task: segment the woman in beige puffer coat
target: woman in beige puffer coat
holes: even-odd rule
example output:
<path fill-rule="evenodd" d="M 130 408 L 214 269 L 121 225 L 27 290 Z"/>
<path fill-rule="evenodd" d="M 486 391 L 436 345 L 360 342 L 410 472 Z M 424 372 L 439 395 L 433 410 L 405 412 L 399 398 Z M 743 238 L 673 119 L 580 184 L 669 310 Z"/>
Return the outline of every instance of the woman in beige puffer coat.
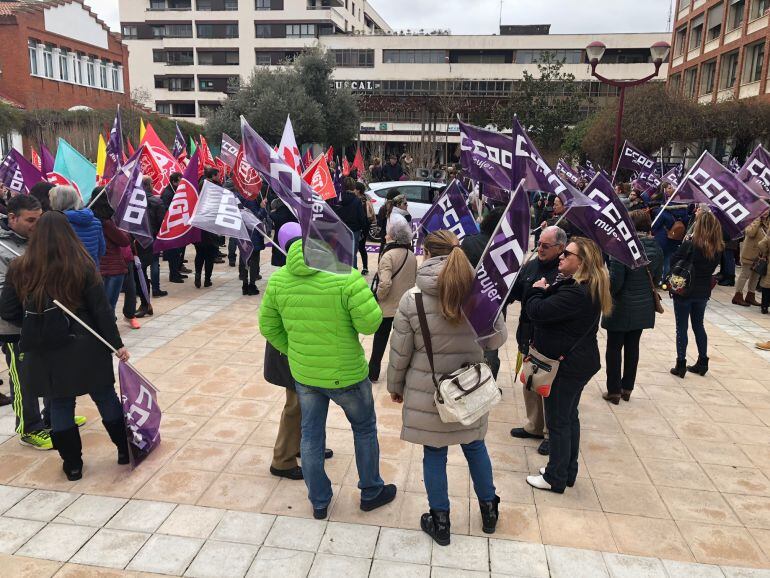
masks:
<path fill-rule="evenodd" d="M 731 303 L 742 306 L 761 305 L 756 301 L 755 294 L 759 275 L 752 271 L 753 264 L 760 256 L 760 244 L 767 236 L 770 229 L 770 213 L 766 212 L 748 226 L 745 231 L 740 254 L 741 266 L 741 273 L 736 283 L 735 294 Z M 742 294 L 748 282 L 748 289 L 745 300 Z"/>
<path fill-rule="evenodd" d="M 476 341 L 475 334 L 463 317 L 461 307 L 471 288 L 474 276 L 473 269 L 453 233 L 443 230 L 427 235 L 424 245 L 426 259 L 418 269 L 416 289 L 404 294 L 394 320 L 388 374 L 388 389 L 393 400 L 404 405 L 401 439 L 424 446 L 423 473 L 430 509 L 421 519 L 421 528 L 442 546 L 450 543 L 449 503 L 446 468 L 448 446 L 460 444 L 468 462 L 482 514 L 482 525 L 485 532 L 493 533 L 497 522 L 499 498 L 495 492 L 491 463 L 484 440 L 487 429 L 487 415 L 467 427 L 459 423 L 443 423 L 434 405 L 435 387 L 417 312 L 415 291 L 422 293 L 437 375 L 451 373 L 465 364 L 484 362 L 484 350 Z M 483 343 L 487 349 L 499 349 L 508 336 L 502 315 L 495 324 L 498 333 Z"/>

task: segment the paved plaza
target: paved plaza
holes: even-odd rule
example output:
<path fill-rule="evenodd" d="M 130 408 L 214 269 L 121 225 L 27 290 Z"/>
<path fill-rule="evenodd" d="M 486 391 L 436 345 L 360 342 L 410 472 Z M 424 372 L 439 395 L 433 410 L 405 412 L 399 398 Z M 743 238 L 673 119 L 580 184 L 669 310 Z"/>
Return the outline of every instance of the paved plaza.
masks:
<path fill-rule="evenodd" d="M 0 576 L 143 576 L 155 574 L 200 577 L 388 576 L 649 577 L 770 577 L 770 354 L 753 349 L 753 342 L 770 339 L 770 316 L 728 304 L 732 288 L 718 288 L 706 314 L 712 369 L 707 376 L 679 380 L 668 373 L 674 358 L 674 318 L 670 299 L 655 331 L 645 331 L 637 387 L 630 402 L 613 407 L 602 400 L 604 370 L 592 379 L 581 400 L 582 452 L 578 483 L 562 495 L 532 490 L 524 480 L 547 462 L 536 451 L 537 441 L 513 439 L 508 430 L 521 424 L 524 411 L 520 388 L 511 377 L 517 351 L 514 338 L 501 350 L 504 401 L 492 410 L 487 438 L 501 503 L 501 520 L 492 539 L 481 532 L 479 511 L 462 453 L 453 447 L 448 468 L 453 535 L 451 547 L 437 547 L 419 528 L 419 515 L 428 508 L 422 480 L 421 448 L 400 440 L 401 408 L 390 401 L 383 381 L 375 386 L 383 479 L 399 486 L 395 502 L 368 514 L 360 511 L 351 431 L 340 409 L 330 407 L 326 444 L 336 452 L 326 466 L 335 491 L 328 521 L 313 521 L 304 483 L 271 477 L 268 470 L 285 392 L 261 377 L 265 342 L 258 330 L 257 313 L 261 297 L 242 297 L 235 269 L 218 265 L 211 290 L 196 290 L 191 283 L 171 286 L 171 296 L 155 301 L 155 315 L 134 332 L 121 322 L 122 333 L 136 365 L 157 388 L 164 413 L 161 446 L 135 472 L 115 464 L 115 451 L 89 398 L 80 398 L 78 412 L 90 418 L 83 435 L 85 469 L 82 481 L 66 482 L 57 452 L 39 452 L 18 445 L 9 406 L 0 410 Z M 510 315 L 509 332 L 515 331 L 516 316 Z M 363 339 L 368 353 L 372 338 Z"/>

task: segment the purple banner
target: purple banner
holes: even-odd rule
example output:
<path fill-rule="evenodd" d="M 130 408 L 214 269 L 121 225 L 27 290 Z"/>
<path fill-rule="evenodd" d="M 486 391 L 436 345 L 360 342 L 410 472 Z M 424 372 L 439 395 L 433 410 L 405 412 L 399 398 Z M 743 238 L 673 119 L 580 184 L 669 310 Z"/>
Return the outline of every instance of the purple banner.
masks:
<path fill-rule="evenodd" d="M 157 236 L 154 243 L 154 252 L 158 252 L 182 247 L 201 241 L 201 230 L 190 225 L 191 218 L 197 206 L 199 195 L 198 186 L 199 154 L 193 154 L 176 189 Z"/>
<path fill-rule="evenodd" d="M 147 280 L 143 271 L 140 258 L 138 256 L 134 256 L 133 259 L 135 268 L 137 272 L 137 276 L 139 280 L 140 289 L 147 303 L 151 305 L 151 295 L 147 284 Z"/>
<path fill-rule="evenodd" d="M 160 428 L 162 416 L 157 400 L 157 391 L 153 385 L 134 369 L 131 365 L 120 361 L 118 367 L 120 390 L 129 449 L 129 454 L 131 469 L 135 468 L 161 443 Z"/>
<path fill-rule="evenodd" d="M 421 220 L 421 228 L 424 235 L 443 229 L 451 231 L 461 240 L 466 236 L 478 234 L 479 230 L 475 220 L 468 207 L 466 201 L 468 194 L 456 178 L 449 185 L 445 191 L 434 203 Z"/>
<path fill-rule="evenodd" d="M 183 154 L 186 150 L 186 142 L 177 122 L 175 130 L 175 136 L 172 150 L 172 154 L 177 161 Z"/>
<path fill-rule="evenodd" d="M 678 200 L 707 204 L 712 207 L 723 228 L 732 240 L 743 236 L 743 231 L 758 217 L 767 210 L 767 205 L 763 199 L 757 195 L 733 173 L 706 151 L 692 168 L 674 195 Z"/>
<path fill-rule="evenodd" d="M 312 268 L 338 274 L 350 274 L 355 250 L 353 234 L 324 200 L 302 179 L 300 175 L 285 162 L 282 157 L 256 133 L 242 116 L 241 120 L 242 134 L 242 144 L 245 157 L 251 166 L 260 173 L 273 190 L 298 218 L 303 234 L 303 251 L 305 263 Z"/>
<path fill-rule="evenodd" d="M 530 211 L 527 193 L 521 183 L 512 196 L 498 225 L 477 266 L 471 291 L 463 306 L 463 311 L 467 320 L 479 339 L 489 337 L 495 334 L 494 325 L 507 299 L 528 248 L 530 228 Z"/>
<path fill-rule="evenodd" d="M 473 180 L 509 191 L 512 187 L 512 167 L 513 159 L 512 155 L 513 143 L 511 137 L 492 131 L 466 124 L 459 120 L 461 142 L 460 144 L 461 152 L 460 161 L 465 171 Z"/>
<path fill-rule="evenodd" d="M 225 133 L 223 133 L 220 151 L 220 157 L 224 163 L 232 169 L 235 167 L 240 145 Z"/>
<path fill-rule="evenodd" d="M 13 193 L 20 194 L 24 194 L 28 193 L 32 186 L 38 182 L 45 180 L 41 172 L 20 153 L 15 149 L 12 148 L 0 166 L 0 182 L 4 185 Z"/>
<path fill-rule="evenodd" d="M 577 186 L 581 178 L 579 172 L 567 163 L 562 159 L 560 159 L 557 164 L 556 169 L 557 173 L 560 173 L 566 179 L 574 186 Z"/>
<path fill-rule="evenodd" d="M 636 269 L 649 263 L 640 240 L 631 221 L 627 210 L 615 193 L 612 183 L 600 172 L 588 185 L 585 190 L 587 197 L 596 203 L 599 207 L 572 207 L 566 214 L 566 219 L 579 228 L 584 235 L 596 242 L 600 249 L 632 269 Z"/>
<path fill-rule="evenodd" d="M 106 159 L 103 178 L 110 179 L 114 176 L 121 166 L 123 161 L 123 149 L 122 128 L 120 108 L 118 104 L 118 106 L 116 114 L 106 147 Z"/>
<path fill-rule="evenodd" d="M 205 181 L 196 207 L 188 224 L 200 229 L 217 235 L 230 237 L 250 241 L 250 236 L 242 216 L 238 201 L 233 192 L 228 190 L 209 181 Z"/>
<path fill-rule="evenodd" d="M 681 181 L 683 174 L 684 168 L 682 162 L 680 164 L 670 169 L 661 179 L 662 182 L 668 183 L 674 186 L 674 187 L 678 187 Z"/>
<path fill-rule="evenodd" d="M 134 162 L 129 178 L 123 180 L 124 171 L 120 170 L 112 180 L 118 184 L 125 181 L 125 187 L 115 210 L 114 221 L 118 228 L 135 236 L 140 244 L 147 246 L 153 242 L 153 237 L 149 219 L 147 194 L 142 187 L 142 177 L 140 162 Z M 108 194 L 108 198 L 117 198 L 119 191 Z"/>
<path fill-rule="evenodd" d="M 45 177 L 54 170 L 55 160 L 54 156 L 43 142 L 40 146 L 41 166 L 41 171 Z"/>
<path fill-rule="evenodd" d="M 634 171 L 651 173 L 659 171 L 656 160 L 642 152 L 629 142 L 625 140 L 621 153 L 616 170 L 623 169 Z"/>
<path fill-rule="evenodd" d="M 738 179 L 744 183 L 753 192 L 757 195 L 766 199 L 770 199 L 770 153 L 761 146 L 763 145 L 758 145 L 737 174 Z"/>

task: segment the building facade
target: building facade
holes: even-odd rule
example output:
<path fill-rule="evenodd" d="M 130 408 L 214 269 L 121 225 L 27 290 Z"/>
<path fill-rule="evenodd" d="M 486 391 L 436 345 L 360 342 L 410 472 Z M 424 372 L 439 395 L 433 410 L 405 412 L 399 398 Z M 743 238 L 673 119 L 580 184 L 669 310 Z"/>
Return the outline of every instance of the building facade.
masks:
<path fill-rule="evenodd" d="M 770 35 L 770 0 L 678 0 L 672 40 L 671 58 L 668 85 L 671 90 L 702 103 L 756 97 L 770 101 L 770 84 L 768 78 L 770 51 L 767 46 Z"/>
<path fill-rule="evenodd" d="M 361 140 L 376 143 L 405 143 L 422 141 L 427 120 L 446 143 L 460 141 L 455 116 L 457 110 L 480 105 L 510 96 L 515 82 L 521 80 L 526 70 L 537 76 L 537 64 L 545 52 L 564 62 L 563 71 L 573 74 L 587 96 L 582 112 L 586 114 L 617 95 L 616 90 L 592 79 L 584 48 L 595 39 L 608 45 L 601 67 L 602 74 L 613 79 L 643 78 L 653 70 L 649 49 L 652 43 L 669 40 L 669 33 L 577 35 L 551 35 L 549 25 L 503 26 L 499 35 L 455 36 L 444 30 L 394 32 L 366 0 L 119 0 L 122 33 L 131 53 L 129 64 L 132 84 L 153 94 L 147 105 L 161 113 L 200 122 L 236 87 L 239 80 L 247 78 L 255 66 L 278 66 L 308 47 L 319 46 L 331 51 L 336 62 L 335 81 L 366 97 L 362 101 Z M 665 79 L 667 67 L 661 69 L 661 79 Z M 426 119 L 428 107 L 434 112 Z"/>
<path fill-rule="evenodd" d="M 24 109 L 114 108 L 117 104 L 129 102 L 128 51 L 118 34 L 114 33 L 80 0 L 0 1 L 0 98 Z"/>

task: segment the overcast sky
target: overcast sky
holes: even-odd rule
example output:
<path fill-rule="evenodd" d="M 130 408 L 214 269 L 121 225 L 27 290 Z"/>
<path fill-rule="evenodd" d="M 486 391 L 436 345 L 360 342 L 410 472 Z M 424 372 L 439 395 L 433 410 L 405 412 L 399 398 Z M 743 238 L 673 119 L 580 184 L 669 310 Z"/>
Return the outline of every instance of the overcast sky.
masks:
<path fill-rule="evenodd" d="M 559 34 L 574 33 L 640 32 L 653 32 L 668 31 L 668 19 L 671 0 L 503 0 L 502 24 L 552 24 L 551 33 Z M 371 4 L 394 29 L 449 29 L 455 34 L 492 34 L 499 31 L 501 0 L 369 0 Z M 117 0 L 85 0 L 115 31 L 119 30 L 119 21 Z M 148 0 L 128 0 L 147 4 Z"/>

